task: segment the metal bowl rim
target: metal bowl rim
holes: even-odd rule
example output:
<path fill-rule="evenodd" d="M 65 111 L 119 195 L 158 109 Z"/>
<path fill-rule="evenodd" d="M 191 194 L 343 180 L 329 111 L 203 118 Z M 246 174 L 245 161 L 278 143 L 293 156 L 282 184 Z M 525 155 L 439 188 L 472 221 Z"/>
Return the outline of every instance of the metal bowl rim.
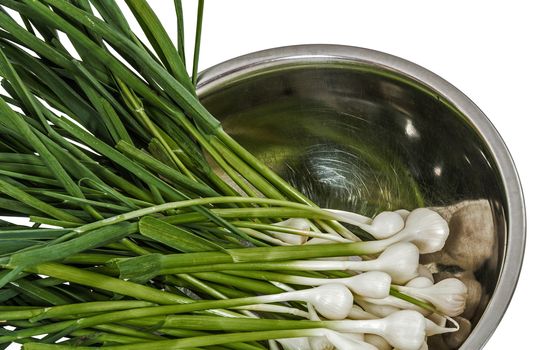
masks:
<path fill-rule="evenodd" d="M 522 266 L 526 237 L 526 215 L 522 188 L 514 162 L 503 140 L 491 122 L 485 115 L 468 97 L 447 81 L 421 66 L 393 55 L 369 49 L 349 46 L 318 44 L 280 47 L 264 50 L 240 56 L 216 65 L 203 71 L 199 76 L 197 92 L 201 97 L 218 88 L 249 74 L 280 66 L 343 62 L 348 63 L 354 62 L 379 67 L 400 74 L 425 86 L 444 98 L 463 114 L 485 142 L 494 158 L 505 189 L 508 221 L 508 238 L 506 242 L 506 249 L 496 289 L 476 327 L 460 349 L 465 350 L 482 349 L 498 326 L 507 309 L 515 290 Z"/>

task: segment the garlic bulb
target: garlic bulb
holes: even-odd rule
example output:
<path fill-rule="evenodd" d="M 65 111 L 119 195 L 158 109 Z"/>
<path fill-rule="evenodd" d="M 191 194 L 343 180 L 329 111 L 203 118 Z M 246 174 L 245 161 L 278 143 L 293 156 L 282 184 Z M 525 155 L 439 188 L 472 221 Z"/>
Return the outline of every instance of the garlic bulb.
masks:
<path fill-rule="evenodd" d="M 364 310 L 361 306 L 354 304 L 350 313 L 348 316 L 349 319 L 360 320 L 367 319 L 371 319 L 378 318 L 377 316 Z"/>
<path fill-rule="evenodd" d="M 447 222 L 436 212 L 426 208 L 419 208 L 412 211 L 407 218 L 404 229 L 391 238 L 399 237 L 397 238 L 401 241 L 410 241 L 418 247 L 421 254 L 433 253 L 442 249 L 449 234 L 449 228 Z"/>
<path fill-rule="evenodd" d="M 373 219 L 354 213 L 345 211 L 329 209 L 323 209 L 332 214 L 334 218 L 338 221 L 344 222 L 358 227 L 369 233 L 377 239 L 384 239 L 392 236 L 404 228 L 404 220 L 401 215 L 395 212 L 387 211 L 381 212 Z"/>
<path fill-rule="evenodd" d="M 414 304 L 393 296 L 389 296 L 384 298 L 379 299 L 369 298 L 362 298 L 362 300 L 370 304 L 373 304 L 377 306 L 392 307 L 402 310 L 410 310 L 417 311 L 423 315 L 427 315 L 431 313 L 431 311 L 426 310 Z M 371 307 L 368 305 L 363 305 L 364 309 L 368 311 Z M 384 310 L 389 310 L 388 308 Z"/>
<path fill-rule="evenodd" d="M 293 299 L 311 303 L 320 314 L 329 319 L 336 320 L 341 320 L 346 318 L 352 309 L 353 302 L 353 298 L 352 294 L 347 287 L 341 284 L 334 283 L 324 285 L 310 289 L 284 293 L 282 294 L 292 294 L 292 299 L 288 298 L 284 301 L 292 300 Z"/>
<path fill-rule="evenodd" d="M 365 312 L 371 314 L 377 317 L 373 318 L 382 318 L 387 316 L 393 313 L 401 310 L 401 308 L 392 305 L 379 303 L 377 304 L 366 300 L 358 299 L 355 301 L 363 308 Z M 381 299 L 371 299 L 371 301 L 378 302 L 382 302 L 383 298 Z M 368 319 L 366 318 L 354 318 L 357 319 Z M 403 305 L 406 306 L 408 305 Z"/>
<path fill-rule="evenodd" d="M 345 285 L 354 293 L 365 297 L 376 298 L 382 298 L 388 296 L 391 284 L 391 276 L 385 272 L 379 271 L 371 271 L 347 278 L 341 279 L 338 281 L 345 281 Z"/>
<path fill-rule="evenodd" d="M 425 330 L 426 324 L 425 319 L 419 312 L 408 310 L 404 310 L 392 314 L 383 319 L 385 322 L 384 330 L 379 335 L 386 339 L 391 345 L 402 350 L 419 350 L 425 341 Z"/>
<path fill-rule="evenodd" d="M 337 332 L 356 332 L 368 334 L 374 334 L 382 337 L 392 346 L 404 350 L 419 350 L 425 340 L 426 322 L 424 316 L 416 311 L 408 310 L 401 310 L 393 313 L 385 318 L 368 320 L 349 320 L 336 323 Z"/>
<path fill-rule="evenodd" d="M 416 246 L 408 242 L 400 242 L 388 247 L 377 259 L 368 261 L 363 261 L 362 264 L 369 264 L 373 266 L 373 269 L 383 271 L 387 273 L 391 276 L 394 283 L 401 284 L 405 283 L 413 278 L 417 276 L 417 272 L 419 264 L 419 251 Z"/>
<path fill-rule="evenodd" d="M 437 310 L 445 315 L 453 317 L 461 314 L 464 310 L 468 293 L 467 288 L 463 282 L 455 278 L 448 278 L 428 287 L 422 288 L 406 287 L 408 286 L 397 287 L 400 291 L 409 295 L 429 302 L 433 304 Z"/>
<path fill-rule="evenodd" d="M 394 211 L 401 216 L 404 221 L 406 220 L 410 213 L 410 211 L 405 209 L 399 209 Z"/>
<path fill-rule="evenodd" d="M 389 295 L 391 284 L 391 278 L 389 274 L 381 271 L 371 271 L 344 278 L 335 278 L 331 279 L 327 278 L 315 278 L 299 276 L 289 276 L 285 278 L 285 281 L 289 283 L 301 285 L 316 286 L 335 283 L 344 285 L 354 293 L 363 297 L 382 298 Z"/>
<path fill-rule="evenodd" d="M 429 279 L 425 277 L 421 277 L 419 276 L 407 282 L 405 286 L 410 287 L 419 288 L 423 288 L 432 286 L 435 283 Z"/>
<path fill-rule="evenodd" d="M 282 241 L 292 245 L 299 245 L 304 244 L 307 240 L 307 236 L 275 231 L 268 231 L 272 236 Z M 288 227 L 304 231 L 310 231 L 310 225 L 308 220 L 301 218 L 291 218 L 286 220 L 272 224 L 276 226 Z"/>

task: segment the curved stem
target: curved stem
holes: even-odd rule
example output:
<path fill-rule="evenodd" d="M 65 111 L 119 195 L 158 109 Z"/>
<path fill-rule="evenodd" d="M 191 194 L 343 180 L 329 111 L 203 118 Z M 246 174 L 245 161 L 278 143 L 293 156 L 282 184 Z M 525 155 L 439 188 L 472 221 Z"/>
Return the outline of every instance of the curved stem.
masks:
<path fill-rule="evenodd" d="M 101 227 L 132 219 L 165 211 L 170 210 L 210 204 L 233 203 L 241 203 L 264 204 L 305 210 L 315 214 L 320 218 L 333 219 L 333 215 L 318 208 L 311 207 L 307 205 L 281 200 L 275 200 L 266 198 L 242 197 L 207 197 L 174 202 L 170 202 L 121 214 L 102 220 L 81 226 L 74 230 L 76 233 L 83 233 Z"/>

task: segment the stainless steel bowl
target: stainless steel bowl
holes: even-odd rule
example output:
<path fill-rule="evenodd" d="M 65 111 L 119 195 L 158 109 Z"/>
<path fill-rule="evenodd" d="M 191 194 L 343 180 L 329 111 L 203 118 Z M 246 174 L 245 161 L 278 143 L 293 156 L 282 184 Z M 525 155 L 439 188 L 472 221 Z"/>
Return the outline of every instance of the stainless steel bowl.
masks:
<path fill-rule="evenodd" d="M 443 79 L 421 67 L 394 56 L 362 48 L 325 45 L 308 45 L 271 49 L 236 58 L 208 69 L 201 75 L 198 91 L 205 106 L 222 121 L 225 129 L 248 149 L 322 206 L 373 214 L 379 210 L 407 208 L 424 205 L 435 207 L 448 218 L 453 233 L 447 245 L 448 253 L 422 259 L 441 275 L 460 274 L 465 270 L 479 282 L 471 284 L 472 292 L 482 291 L 470 315 L 473 330 L 459 349 L 472 350 L 482 348 L 497 326 L 507 307 L 514 291 L 521 267 L 525 240 L 525 212 L 520 184 L 513 162 L 501 138 L 485 115 L 462 93 Z"/>

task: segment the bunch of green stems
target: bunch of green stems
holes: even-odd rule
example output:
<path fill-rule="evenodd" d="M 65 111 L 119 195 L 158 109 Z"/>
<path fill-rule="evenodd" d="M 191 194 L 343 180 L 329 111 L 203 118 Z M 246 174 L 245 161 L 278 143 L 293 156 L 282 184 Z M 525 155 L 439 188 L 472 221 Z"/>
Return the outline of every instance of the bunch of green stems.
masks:
<path fill-rule="evenodd" d="M 141 256 L 137 262 L 150 266 L 163 256 L 183 253 L 190 265 L 234 262 L 236 258 L 259 263 L 269 256 L 279 262 L 320 257 L 377 253 L 359 242 L 359 238 L 254 157 L 223 130 L 218 120 L 203 107 L 195 93 L 203 4 L 200 0 L 192 78 L 187 73 L 181 0 L 175 0 L 178 38 L 173 41 L 146 0 L 125 0 L 142 32 L 137 36 L 116 1 L 94 0 L 0 0 L 0 73 L 4 91 L 0 96 L 0 209 L 3 216 L 29 218 L 31 228 L 0 220 L 0 325 L 5 327 L 0 335 L 0 344 L 21 343 L 28 349 L 70 348 L 75 346 L 124 345 L 126 349 L 193 349 L 197 348 L 255 350 L 268 348 L 264 340 L 317 333 L 313 329 L 331 327 L 324 321 L 295 322 L 306 314 L 306 305 L 295 302 L 269 305 L 253 303 L 256 296 L 284 292 L 285 285 L 220 271 L 145 274 L 121 265 L 122 261 Z M 274 247 L 268 231 L 314 237 L 326 237 L 335 243 L 329 247 Z M 254 319 L 267 317 L 284 323 L 264 323 L 246 333 L 216 327 L 216 317 Z M 308 219 L 311 231 L 273 224 L 288 218 Z M 184 328 L 179 313 L 214 326 L 203 329 Z M 320 278 L 350 276 L 342 271 L 302 272 L 297 275 Z M 183 310 L 172 308 L 195 304 Z"/>

